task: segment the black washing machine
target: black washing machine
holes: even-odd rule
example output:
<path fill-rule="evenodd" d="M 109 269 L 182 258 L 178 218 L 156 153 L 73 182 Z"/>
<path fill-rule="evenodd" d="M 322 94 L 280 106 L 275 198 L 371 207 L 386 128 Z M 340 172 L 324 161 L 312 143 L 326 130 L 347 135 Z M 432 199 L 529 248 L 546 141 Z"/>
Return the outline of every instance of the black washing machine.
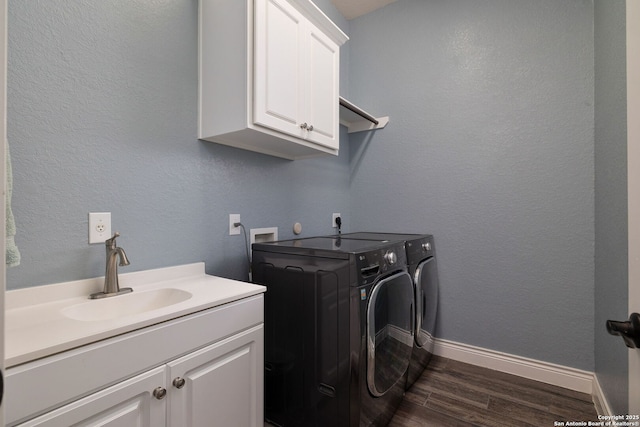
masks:
<path fill-rule="evenodd" d="M 427 234 L 408 234 L 363 232 L 341 234 L 342 239 L 360 239 L 377 241 L 382 243 L 387 242 L 401 242 L 405 243 L 408 270 L 414 281 L 415 307 L 414 333 L 415 343 L 408 374 L 407 389 L 412 386 L 420 376 L 429 362 L 433 353 L 438 303 L 438 295 L 439 289 L 434 240 L 433 235 Z"/>
<path fill-rule="evenodd" d="M 267 286 L 265 297 L 265 421 L 277 426 L 383 426 L 388 424 L 402 398 L 413 347 L 413 281 L 407 270 L 404 243 L 343 239 L 336 237 L 316 237 L 274 242 L 253 244 L 252 270 L 254 282 Z"/>

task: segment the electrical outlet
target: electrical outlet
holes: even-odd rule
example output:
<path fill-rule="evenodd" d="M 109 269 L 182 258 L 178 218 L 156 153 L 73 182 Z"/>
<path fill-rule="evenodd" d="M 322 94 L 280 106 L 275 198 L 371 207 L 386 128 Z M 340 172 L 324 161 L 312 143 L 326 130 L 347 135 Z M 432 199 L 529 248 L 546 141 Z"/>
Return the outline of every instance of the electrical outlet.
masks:
<path fill-rule="evenodd" d="M 240 214 L 229 214 L 229 235 L 239 235 L 241 231 L 241 229 L 238 225 L 238 227 L 234 226 L 235 223 L 237 223 L 241 222 L 241 219 Z"/>
<path fill-rule="evenodd" d="M 100 212 L 98 213 L 89 213 L 89 244 L 103 243 L 111 237 L 111 212 Z"/>
<path fill-rule="evenodd" d="M 336 221 L 337 218 L 340 218 L 341 220 L 341 214 L 339 213 L 333 213 L 332 216 L 332 226 L 333 228 L 337 228 L 338 227 Z"/>

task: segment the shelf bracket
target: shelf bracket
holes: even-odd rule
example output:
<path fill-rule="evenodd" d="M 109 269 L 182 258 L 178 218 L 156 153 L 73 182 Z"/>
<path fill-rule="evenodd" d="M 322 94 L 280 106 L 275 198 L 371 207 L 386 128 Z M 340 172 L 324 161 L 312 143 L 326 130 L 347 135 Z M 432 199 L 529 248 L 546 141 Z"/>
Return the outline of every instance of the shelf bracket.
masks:
<path fill-rule="evenodd" d="M 348 133 L 374 130 L 383 128 L 389 123 L 389 116 L 377 118 L 358 107 L 341 96 L 339 97 L 340 113 L 340 123 L 344 125 L 348 128 Z"/>

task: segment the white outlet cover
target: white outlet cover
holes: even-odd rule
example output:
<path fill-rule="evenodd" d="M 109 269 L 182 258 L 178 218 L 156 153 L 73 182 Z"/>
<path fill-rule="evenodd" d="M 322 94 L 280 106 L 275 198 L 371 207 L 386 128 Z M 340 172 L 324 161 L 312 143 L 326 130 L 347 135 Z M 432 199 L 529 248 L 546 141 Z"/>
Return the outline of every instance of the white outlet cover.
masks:
<path fill-rule="evenodd" d="M 340 217 L 341 219 L 341 214 L 339 213 L 333 213 L 332 216 L 332 226 L 333 228 L 337 228 L 337 226 L 336 221 L 335 223 L 336 218 Z"/>
<path fill-rule="evenodd" d="M 238 223 L 242 221 L 241 220 L 240 214 L 229 214 L 229 235 L 239 235 L 241 232 L 241 227 L 236 227 L 235 228 L 234 223 Z"/>
<path fill-rule="evenodd" d="M 89 213 L 89 244 L 103 243 L 111 237 L 111 212 L 99 212 L 97 213 Z"/>

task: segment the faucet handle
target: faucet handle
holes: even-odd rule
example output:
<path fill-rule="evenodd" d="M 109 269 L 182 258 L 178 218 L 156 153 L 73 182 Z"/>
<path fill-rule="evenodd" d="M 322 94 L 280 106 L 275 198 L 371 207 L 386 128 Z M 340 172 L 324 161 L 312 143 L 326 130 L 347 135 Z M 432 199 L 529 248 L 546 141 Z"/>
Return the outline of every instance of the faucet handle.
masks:
<path fill-rule="evenodd" d="M 120 233 L 116 231 L 113 236 L 109 239 L 106 240 L 105 243 L 106 246 L 111 249 L 115 249 L 116 245 L 116 238 L 120 236 Z"/>

